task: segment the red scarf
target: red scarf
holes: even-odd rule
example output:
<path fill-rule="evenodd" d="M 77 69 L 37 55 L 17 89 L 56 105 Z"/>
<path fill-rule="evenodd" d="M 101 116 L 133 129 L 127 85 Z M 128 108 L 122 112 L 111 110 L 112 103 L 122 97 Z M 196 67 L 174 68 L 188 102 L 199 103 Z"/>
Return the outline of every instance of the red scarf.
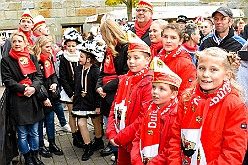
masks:
<path fill-rule="evenodd" d="M 18 64 L 23 75 L 25 75 L 33 73 L 37 71 L 35 66 L 32 60 L 30 59 L 30 55 L 27 48 L 25 48 L 23 52 L 16 52 L 12 47 L 9 53 L 10 56 L 18 61 Z"/>
<path fill-rule="evenodd" d="M 184 43 L 184 44 L 181 45 L 188 51 L 186 52 L 189 52 L 192 53 L 190 52 L 194 53 L 198 50 L 198 46 L 197 45 L 193 46 L 194 47 L 187 45 L 189 44 Z"/>
<path fill-rule="evenodd" d="M 137 90 L 138 85 L 141 81 L 146 75 L 148 71 L 148 70 L 146 67 L 139 72 L 134 75 L 131 71 L 127 71 L 129 72 L 125 75 L 120 76 L 120 82 L 118 86 L 118 90 L 116 96 L 115 104 L 114 107 L 115 121 L 116 129 L 117 133 L 121 130 L 125 128 L 125 124 L 126 116 L 128 116 L 129 105 L 128 103 L 130 99 L 132 99 L 133 92 Z"/>
<path fill-rule="evenodd" d="M 160 120 L 165 113 L 170 113 L 170 109 L 175 109 L 178 104 L 177 98 L 172 100 L 169 103 L 160 109 L 157 105 L 152 102 L 144 116 L 144 118 L 141 126 L 140 135 L 140 141 L 141 157 L 145 157 L 152 158 L 158 155 L 159 149 L 159 145 L 161 141 L 160 136 L 161 138 L 161 122 Z"/>
<path fill-rule="evenodd" d="M 150 46 L 152 59 L 153 58 L 156 56 L 157 56 L 159 50 L 161 50 L 163 46 L 162 42 L 155 43 L 151 42 L 151 46 Z"/>
<path fill-rule="evenodd" d="M 182 148 L 181 146 L 182 154 L 182 160 L 188 162 L 188 164 L 194 164 L 190 162 L 196 162 L 198 163 L 193 163 L 199 165 L 201 160 L 197 159 L 199 158 L 203 160 L 206 159 L 205 153 L 202 146 L 201 138 L 202 134 L 201 132 L 204 125 L 205 120 L 208 114 L 209 109 L 213 106 L 222 102 L 232 91 L 232 89 L 229 81 L 224 81 L 222 85 L 215 92 L 211 94 L 207 94 L 202 91 L 199 84 L 198 83 L 192 93 L 192 96 L 188 102 L 184 102 L 185 115 L 183 122 L 181 126 L 181 132 Z M 195 152 L 190 156 L 185 156 L 189 153 L 187 151 L 191 144 L 192 142 L 194 145 L 194 150 L 198 151 L 199 152 Z M 216 125 L 217 120 L 213 120 L 211 124 Z M 185 95 L 187 99 L 187 97 L 189 95 Z"/>
<path fill-rule="evenodd" d="M 41 53 L 40 56 L 40 61 L 44 62 L 43 63 L 44 70 L 44 74 L 45 78 L 47 78 L 53 74 L 55 73 L 55 72 L 52 61 L 51 60 L 48 56 Z"/>
<path fill-rule="evenodd" d="M 18 83 L 21 84 L 25 86 L 29 86 L 33 83 L 32 82 L 29 78 L 26 78 L 24 79 Z M 17 95 L 20 96 L 24 96 L 24 93 L 21 93 L 17 92 Z"/>
<path fill-rule="evenodd" d="M 114 58 L 110 49 L 108 47 L 106 50 L 106 57 L 104 63 L 104 73 L 108 74 L 110 76 L 104 76 L 103 79 L 103 85 L 104 85 L 110 81 L 117 78 L 118 77 L 115 70 L 114 62 Z"/>
<path fill-rule="evenodd" d="M 150 27 L 152 22 L 152 18 L 150 18 L 150 19 L 144 27 L 140 27 L 137 21 L 137 19 L 134 26 L 135 32 L 136 30 L 136 34 L 141 40 L 142 37 Z"/>
<path fill-rule="evenodd" d="M 160 60 L 161 59 L 166 65 L 169 61 L 173 60 L 171 59 L 177 57 L 177 55 L 179 55 L 182 51 L 182 50 L 179 45 L 176 49 L 167 54 L 166 55 L 166 50 L 164 49 L 161 50 L 157 56 L 157 58 L 158 56 Z"/>
<path fill-rule="evenodd" d="M 34 43 L 32 39 L 31 38 L 32 34 L 33 36 L 33 32 L 32 31 L 24 32 L 20 27 L 18 30 L 19 32 L 23 32 L 25 35 L 29 43 L 29 46 L 33 46 Z"/>

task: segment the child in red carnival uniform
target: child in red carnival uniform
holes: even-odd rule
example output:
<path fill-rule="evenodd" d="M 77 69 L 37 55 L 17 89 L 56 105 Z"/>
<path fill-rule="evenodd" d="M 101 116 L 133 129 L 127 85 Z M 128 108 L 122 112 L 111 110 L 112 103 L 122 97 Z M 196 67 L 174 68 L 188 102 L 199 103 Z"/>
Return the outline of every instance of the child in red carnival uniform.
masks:
<path fill-rule="evenodd" d="M 128 73 L 119 77 L 119 83 L 117 93 L 111 109 L 109 118 L 108 119 L 108 126 L 106 134 L 111 144 L 115 146 L 119 146 L 118 151 L 118 165 L 130 165 L 131 163 L 130 153 L 132 146 L 132 141 L 135 137 L 135 133 L 139 126 L 139 122 L 141 122 L 143 118 L 143 112 L 148 109 L 148 107 L 152 99 L 150 92 L 152 88 L 152 76 L 150 72 L 148 72 L 148 66 L 150 62 L 150 48 L 141 40 L 134 34 L 128 33 L 128 39 L 130 42 L 128 49 L 128 58 L 127 62 L 129 69 Z"/>
<path fill-rule="evenodd" d="M 180 96 L 185 89 L 190 87 L 192 86 L 192 82 L 196 79 L 196 69 L 193 63 L 190 55 L 182 49 L 180 45 L 182 44 L 183 40 L 183 33 L 181 29 L 178 24 L 172 23 L 167 25 L 166 25 L 162 32 L 162 38 L 163 48 L 157 56 L 158 57 L 175 73 L 182 79 L 182 83 L 179 89 L 179 93 L 178 96 Z"/>
<path fill-rule="evenodd" d="M 231 67 L 231 63 L 233 60 L 232 56 L 220 48 L 212 47 L 197 53 L 198 57 L 197 80 L 196 86 L 192 89 L 186 90 L 182 97 L 178 107 L 178 115 L 171 129 L 171 138 L 169 143 L 167 164 L 172 165 L 223 165 L 231 164 L 234 165 L 241 165 L 244 158 L 247 146 L 247 123 L 248 117 L 247 108 L 241 99 L 241 92 L 240 87 L 236 84 Z"/>
<path fill-rule="evenodd" d="M 178 98 L 177 100 L 178 89 L 182 81 L 180 77 L 173 72 L 159 59 L 154 59 L 151 64 L 151 67 L 154 71 L 152 95 L 153 101 L 144 115 L 144 119 L 140 125 L 140 130 L 136 133 L 136 137 L 133 141 L 133 147 L 131 151 L 131 155 L 132 165 L 142 165 L 146 164 L 153 165 L 166 165 L 167 150 L 166 145 L 168 145 L 169 139 L 168 133 L 177 115 Z"/>

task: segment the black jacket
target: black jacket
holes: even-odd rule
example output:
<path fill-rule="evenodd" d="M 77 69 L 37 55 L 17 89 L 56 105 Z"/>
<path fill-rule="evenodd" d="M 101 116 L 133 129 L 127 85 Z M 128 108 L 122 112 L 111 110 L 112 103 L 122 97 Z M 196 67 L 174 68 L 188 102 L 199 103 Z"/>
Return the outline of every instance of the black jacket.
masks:
<path fill-rule="evenodd" d="M 149 30 L 151 29 L 148 29 L 145 34 L 141 37 L 141 41 L 142 40 L 150 47 L 151 46 L 151 42 L 149 36 Z M 131 31 L 136 34 L 136 31 L 134 27 L 132 27 Z"/>
<path fill-rule="evenodd" d="M 17 60 L 9 56 L 2 58 L 1 64 L 1 68 L 2 78 L 3 82 L 8 90 L 9 88 L 8 101 L 8 107 L 10 118 L 10 123 L 13 125 L 24 125 L 33 124 L 39 121 L 44 118 L 44 113 L 42 109 L 42 105 L 38 100 L 36 96 L 36 94 L 34 94 L 30 97 L 23 96 L 19 96 L 18 97 L 17 92 L 22 93 L 24 93 L 25 87 L 24 85 L 17 83 L 19 82 L 24 79 L 25 79 L 25 76 L 21 73 L 19 65 Z M 32 55 L 30 55 L 31 60 L 33 61 L 36 67 L 37 71 L 37 72 L 27 75 L 32 82 L 31 86 L 35 88 L 37 93 L 40 89 L 40 87 L 42 83 L 42 74 L 40 70 L 36 56 Z"/>
<path fill-rule="evenodd" d="M 100 102 L 101 98 L 99 94 L 97 93 L 95 89 L 96 85 L 100 72 L 98 65 L 92 65 L 88 73 L 87 78 L 87 93 L 84 98 L 81 95 L 82 87 L 81 83 L 82 79 L 82 70 L 83 66 L 81 65 L 80 65 L 75 68 L 75 88 L 73 106 L 73 111 L 95 111 L 96 108 L 100 108 Z M 86 70 L 84 73 L 84 77 L 86 74 Z"/>
<path fill-rule="evenodd" d="M 69 97 L 70 98 L 72 97 L 74 93 L 73 93 L 75 88 L 74 77 L 73 72 L 71 68 L 70 62 L 63 56 L 62 55 L 60 62 L 59 72 L 60 78 L 60 82 L 62 86 L 66 93 Z M 78 65 L 78 63 L 76 62 L 72 62 L 73 69 L 73 71 L 75 67 L 73 67 Z"/>
<path fill-rule="evenodd" d="M 106 53 L 105 55 L 102 63 L 102 67 L 96 86 L 96 90 L 98 87 L 102 87 L 104 92 L 108 93 L 107 94 L 106 97 L 101 100 L 101 113 L 106 116 L 108 116 L 110 111 L 110 108 L 112 104 L 113 100 L 117 90 L 119 81 L 118 78 L 115 79 L 111 81 L 104 85 L 103 84 L 103 77 L 108 75 L 104 72 L 104 62 L 106 58 Z M 116 72 L 117 75 L 121 75 L 126 74 L 129 69 L 127 65 L 127 56 L 128 44 L 124 45 L 117 45 L 116 47 L 116 51 L 120 53 L 119 54 L 115 59 L 114 57 L 114 65 Z"/>
<path fill-rule="evenodd" d="M 46 89 L 48 93 L 49 99 L 51 101 L 52 107 L 47 107 L 43 105 L 43 109 L 45 114 L 46 114 L 52 111 L 53 110 L 55 110 L 56 106 L 55 108 L 56 104 L 56 100 L 53 100 L 52 94 L 51 90 L 49 90 L 51 85 L 53 84 L 57 84 L 57 89 L 58 87 L 58 82 L 57 78 L 56 73 L 53 74 L 47 78 L 45 78 L 44 73 L 44 63 L 41 61 L 39 61 L 39 63 L 40 69 L 43 75 L 43 84 Z M 54 68 L 54 64 L 53 62 L 53 66 Z"/>
<path fill-rule="evenodd" d="M 202 42 L 199 48 L 199 50 L 204 50 L 205 48 L 214 47 L 219 47 L 224 49 L 228 51 L 235 52 L 240 50 L 243 46 L 245 42 L 245 41 L 242 37 L 235 35 L 234 36 L 234 31 L 232 27 L 230 29 L 229 27 L 229 32 L 227 36 L 218 44 L 218 37 L 216 31 L 203 38 Z"/>

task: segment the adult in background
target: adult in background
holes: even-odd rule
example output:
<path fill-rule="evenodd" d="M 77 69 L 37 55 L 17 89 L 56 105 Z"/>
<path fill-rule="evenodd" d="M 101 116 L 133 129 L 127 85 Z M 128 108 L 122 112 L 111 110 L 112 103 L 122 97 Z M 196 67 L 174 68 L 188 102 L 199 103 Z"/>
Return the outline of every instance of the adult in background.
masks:
<path fill-rule="evenodd" d="M 104 120 L 107 127 L 108 124 L 108 118 L 113 100 L 117 90 L 119 81 L 117 77 L 124 74 L 129 70 L 127 64 L 127 53 L 128 47 L 127 40 L 125 40 L 125 33 L 117 23 L 112 20 L 108 19 L 101 24 L 100 29 L 101 35 L 107 46 L 106 52 L 103 59 L 102 68 L 97 82 L 96 89 L 102 98 L 101 101 L 100 111 L 104 116 Z M 107 147 L 103 149 L 100 153 L 102 156 L 106 156 L 112 153 L 112 149 L 109 142 Z M 114 152 L 116 159 L 117 157 L 117 148 Z"/>
<path fill-rule="evenodd" d="M 205 18 L 203 22 L 202 22 L 200 27 L 201 33 L 203 34 L 203 38 L 204 37 L 208 35 L 212 32 L 214 23 L 213 22 L 211 18 Z"/>
<path fill-rule="evenodd" d="M 234 22 L 233 18 L 233 14 L 231 10 L 229 8 L 225 7 L 219 7 L 212 15 L 214 22 L 215 27 L 212 33 L 203 39 L 199 49 L 202 50 L 209 47 L 219 47 L 224 49 L 228 51 L 232 51 L 235 52 L 241 49 L 245 41 L 242 37 L 235 35 L 234 34 L 234 30 L 232 26 L 233 22 Z"/>
<path fill-rule="evenodd" d="M 185 51 L 189 53 L 192 59 L 192 63 L 196 66 L 196 59 L 195 54 L 197 50 L 198 52 L 198 45 L 200 42 L 200 35 L 199 30 L 197 25 L 193 23 L 187 23 L 183 31 L 183 45 L 182 43 L 181 48 Z"/>
<path fill-rule="evenodd" d="M 32 46 L 36 38 L 33 34 L 32 30 L 31 30 L 33 27 L 33 18 L 31 14 L 29 9 L 27 8 L 22 15 L 20 19 L 19 23 L 18 27 L 19 26 L 18 30 L 19 32 L 23 32 L 25 35 L 28 41 L 28 43 L 31 47 Z M 9 54 L 10 48 L 11 50 L 11 45 L 10 38 L 7 38 L 5 42 L 3 48 L 2 57 L 8 56 Z"/>
<path fill-rule="evenodd" d="M 151 25 L 152 21 L 153 9 L 152 3 L 147 0 L 140 0 L 137 6 L 136 11 L 136 20 L 134 26 L 131 30 L 133 32 L 150 47 L 151 43 L 149 36 L 149 29 Z"/>
<path fill-rule="evenodd" d="M 39 92 L 42 81 L 42 74 L 39 68 L 38 62 L 36 56 L 30 54 L 28 47 L 28 42 L 25 35 L 21 32 L 15 32 L 10 38 L 12 47 L 10 50 L 9 55 L 5 57 L 1 60 L 1 68 L 2 80 L 6 87 L 9 91 L 8 94 L 7 107 L 9 116 L 10 124 L 15 126 L 17 132 L 18 140 L 18 145 L 20 152 L 24 155 L 25 161 L 25 165 L 44 165 L 38 158 L 39 137 L 38 132 L 38 125 L 40 120 L 44 118 L 44 113 L 42 109 L 42 105 L 36 96 L 37 90 Z"/>
<path fill-rule="evenodd" d="M 152 58 L 156 56 L 157 56 L 157 55 L 162 48 L 163 48 L 162 39 L 161 33 L 163 29 L 166 25 L 167 24 L 166 21 L 162 20 L 156 20 L 152 22 L 149 32 L 149 36 L 151 41 L 151 47 L 150 45 L 151 52 L 151 56 Z"/>
<path fill-rule="evenodd" d="M 34 44 L 33 51 L 35 55 L 36 55 L 39 62 L 40 69 L 43 75 L 43 77 L 42 82 L 47 91 L 48 92 L 46 97 L 43 97 L 42 104 L 43 102 L 43 108 L 45 117 L 40 121 L 39 122 L 39 154 L 44 157 L 52 157 L 52 152 L 56 155 L 63 155 L 63 151 L 56 145 L 55 140 L 55 133 L 54 116 L 54 112 L 56 108 L 56 103 L 59 101 L 60 97 L 58 90 L 57 91 L 58 86 L 58 82 L 54 67 L 54 62 L 51 47 L 52 42 L 50 38 L 47 36 L 41 36 L 39 37 L 38 37 Z M 49 143 L 49 150 L 47 150 L 44 144 L 43 129 L 43 125 L 46 125 L 46 130 Z"/>
<path fill-rule="evenodd" d="M 187 17 L 184 15 L 179 15 L 176 21 L 176 23 L 178 23 L 181 28 L 184 29 L 185 26 L 187 22 Z"/>
<path fill-rule="evenodd" d="M 38 37 L 43 36 L 47 36 L 49 35 L 49 31 L 47 27 L 47 25 L 45 19 L 42 15 L 37 15 L 39 16 L 34 17 L 33 22 L 34 20 L 34 25 L 32 29 L 35 36 Z M 71 132 L 71 129 L 69 125 L 66 120 L 64 113 L 64 108 L 63 110 L 62 103 L 59 101 L 57 101 L 55 105 L 57 107 L 54 109 L 57 116 L 59 120 L 61 126 L 61 130 L 67 132 Z M 51 47 L 51 51 L 54 63 L 55 71 L 59 78 L 59 67 L 57 61 L 56 53 L 52 46 Z M 61 88 L 58 84 L 59 90 L 61 89 Z M 58 80 L 59 82 L 59 79 Z"/>

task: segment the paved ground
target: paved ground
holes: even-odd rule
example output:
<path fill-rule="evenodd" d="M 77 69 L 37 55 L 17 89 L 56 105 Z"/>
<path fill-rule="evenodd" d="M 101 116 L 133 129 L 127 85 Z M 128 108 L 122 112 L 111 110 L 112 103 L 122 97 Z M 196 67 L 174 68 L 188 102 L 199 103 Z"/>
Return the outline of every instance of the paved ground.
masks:
<path fill-rule="evenodd" d="M 40 157 L 42 161 L 43 161 L 45 165 L 112 165 L 111 156 L 101 157 L 99 151 L 96 151 L 91 157 L 88 161 L 81 161 L 81 157 L 83 153 L 83 149 L 79 148 L 76 147 L 72 145 L 72 137 L 71 133 L 66 133 L 60 130 L 60 126 L 56 116 L 55 114 L 56 139 L 56 144 L 63 150 L 64 154 L 65 155 L 60 156 L 54 155 L 54 153 L 52 158 L 46 158 Z M 88 128 L 89 128 L 92 139 L 93 139 L 93 128 L 92 124 L 90 120 L 88 120 Z M 0 86 L 0 93 L 1 95 L 5 87 Z M 68 122 L 68 112 L 69 111 L 65 110 L 65 115 Z M 105 136 L 104 135 L 103 139 L 105 142 L 107 145 L 107 141 Z M 13 159 L 15 160 L 19 160 L 20 156 Z M 22 161 L 23 162 L 24 162 L 23 157 L 21 157 Z M 16 164 L 21 164 L 20 162 Z"/>
<path fill-rule="evenodd" d="M 61 131 L 58 130 L 60 130 L 60 126 L 56 117 L 55 116 L 56 132 L 56 144 L 61 147 L 64 153 L 64 155 L 60 156 L 55 155 L 54 154 L 52 158 L 45 158 L 41 157 L 41 160 L 47 165 L 112 165 L 111 156 L 103 157 L 100 156 L 99 151 L 96 151 L 91 157 L 88 161 L 81 161 L 81 157 L 83 153 L 83 149 L 79 148 L 76 147 L 72 145 L 72 137 L 71 133 L 65 133 Z M 88 122 L 88 127 L 90 131 L 92 139 L 93 139 L 93 129 L 92 124 L 89 119 Z M 65 115 L 68 119 L 68 111 L 64 111 Z M 106 144 L 107 142 L 106 137 L 104 135 L 104 140 Z"/>

